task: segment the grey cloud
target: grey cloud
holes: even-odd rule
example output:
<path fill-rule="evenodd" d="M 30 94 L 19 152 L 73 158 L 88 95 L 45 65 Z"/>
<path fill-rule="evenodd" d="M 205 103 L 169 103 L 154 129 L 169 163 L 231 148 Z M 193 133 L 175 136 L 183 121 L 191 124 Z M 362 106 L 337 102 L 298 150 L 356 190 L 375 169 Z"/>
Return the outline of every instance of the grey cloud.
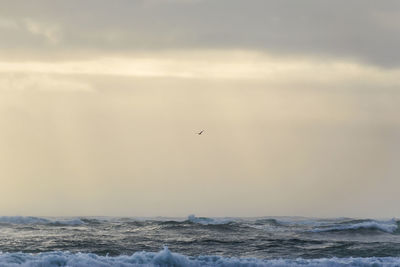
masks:
<path fill-rule="evenodd" d="M 8 20 L 8 25 L 14 25 L 10 20 L 20 20 L 29 19 L 41 25 L 47 24 L 58 29 L 62 42 L 51 42 L 25 31 L 0 28 L 0 32 L 4 38 L 0 45 L 2 49 L 29 48 L 40 51 L 48 49 L 65 51 L 78 50 L 124 52 L 142 49 L 186 49 L 195 48 L 218 49 L 247 49 L 266 50 L 273 53 L 318 55 L 350 58 L 387 67 L 400 67 L 400 54 L 396 51 L 400 44 L 400 29 L 398 25 L 400 13 L 400 2 L 395 0 L 373 1 L 356 0 L 348 1 L 308 0 L 300 1 L 278 0 L 253 0 L 249 1 L 229 0 L 214 1 L 210 0 L 186 1 L 132 1 L 124 0 L 112 1 L 100 0 L 76 1 L 52 1 L 48 0 L 30 1 L 17 1 L 0 1 L 3 7 L 0 16 Z"/>

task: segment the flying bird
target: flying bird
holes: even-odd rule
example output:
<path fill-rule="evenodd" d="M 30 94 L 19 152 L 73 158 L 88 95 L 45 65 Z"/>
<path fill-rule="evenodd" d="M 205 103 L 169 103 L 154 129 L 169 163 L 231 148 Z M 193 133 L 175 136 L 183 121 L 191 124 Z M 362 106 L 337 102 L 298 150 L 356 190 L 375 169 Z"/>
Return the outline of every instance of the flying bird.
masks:
<path fill-rule="evenodd" d="M 196 134 L 201 135 L 204 131 L 205 130 L 202 130 Z"/>

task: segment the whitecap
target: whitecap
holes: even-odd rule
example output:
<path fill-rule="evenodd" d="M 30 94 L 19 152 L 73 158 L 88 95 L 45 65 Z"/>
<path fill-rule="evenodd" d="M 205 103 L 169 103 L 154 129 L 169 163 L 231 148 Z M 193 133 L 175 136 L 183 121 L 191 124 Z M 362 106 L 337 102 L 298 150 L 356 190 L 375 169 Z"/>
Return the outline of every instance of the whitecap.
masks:
<path fill-rule="evenodd" d="M 129 256 L 125 255 L 113 257 L 105 256 L 100 256 L 95 254 L 62 252 L 46 252 L 37 254 L 21 253 L 0 253 L 0 266 L 9 267 L 15 267 L 19 266 L 32 267 L 72 266 L 76 267 L 97 266 L 107 267 L 112 266 L 126 267 L 131 266 L 157 266 L 194 267 L 205 266 L 212 267 L 216 266 L 225 267 L 275 267 L 292 266 L 296 267 L 315 266 L 329 266 L 333 267 L 340 266 L 357 266 L 361 267 L 374 266 L 392 267 L 400 265 L 400 257 L 394 257 L 344 258 L 296 259 L 268 259 L 246 258 L 211 256 L 203 256 L 191 257 L 177 253 L 173 253 L 166 246 L 164 249 L 157 253 L 153 252 L 137 252 Z"/>
<path fill-rule="evenodd" d="M 349 230 L 368 229 L 373 229 L 389 233 L 392 233 L 396 231 L 398 227 L 396 220 L 392 219 L 394 220 L 386 221 L 377 221 L 373 220 L 355 223 L 335 225 L 330 227 L 318 228 L 313 229 L 312 232 L 318 232 L 339 231 Z"/>

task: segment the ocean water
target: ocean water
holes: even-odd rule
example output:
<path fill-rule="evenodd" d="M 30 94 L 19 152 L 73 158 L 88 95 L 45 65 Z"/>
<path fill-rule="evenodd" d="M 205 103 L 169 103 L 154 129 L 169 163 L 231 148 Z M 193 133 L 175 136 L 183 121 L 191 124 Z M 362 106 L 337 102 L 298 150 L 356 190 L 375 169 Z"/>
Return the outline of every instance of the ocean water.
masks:
<path fill-rule="evenodd" d="M 400 220 L 381 220 L 341 218 L 329 219 L 317 219 L 293 217 L 231 218 L 205 218 L 190 216 L 186 218 L 112 218 L 108 217 L 52 218 L 26 217 L 0 217 L 0 266 L 185 266 L 400 266 Z"/>

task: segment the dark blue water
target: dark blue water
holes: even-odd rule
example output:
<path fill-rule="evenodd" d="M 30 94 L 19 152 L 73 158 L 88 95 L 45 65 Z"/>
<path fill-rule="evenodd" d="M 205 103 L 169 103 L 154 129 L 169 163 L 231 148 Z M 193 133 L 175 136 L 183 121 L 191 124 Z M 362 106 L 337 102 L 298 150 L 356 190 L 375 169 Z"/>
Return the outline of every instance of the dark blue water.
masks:
<path fill-rule="evenodd" d="M 0 219 L 0 266 L 219 266 L 400 266 L 400 223 L 396 220 L 380 220 L 343 218 L 331 219 L 315 219 L 292 217 L 238 218 L 202 218 L 191 216 L 187 218 L 90 218 L 85 217 L 75 218 L 2 217 Z"/>

